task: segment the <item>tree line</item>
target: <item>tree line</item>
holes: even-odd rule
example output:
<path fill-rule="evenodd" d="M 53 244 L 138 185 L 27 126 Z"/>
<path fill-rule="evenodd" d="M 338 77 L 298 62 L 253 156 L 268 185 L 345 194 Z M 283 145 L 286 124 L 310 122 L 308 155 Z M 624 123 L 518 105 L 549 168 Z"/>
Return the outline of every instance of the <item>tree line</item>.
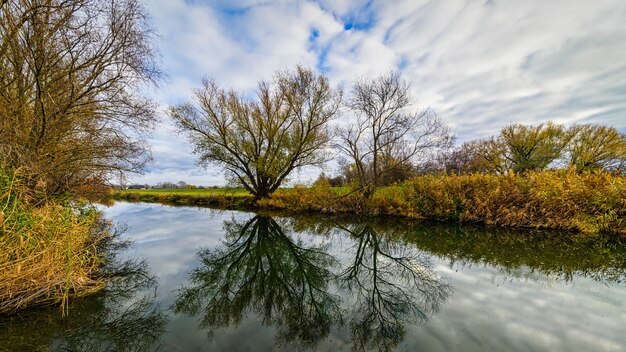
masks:
<path fill-rule="evenodd" d="M 202 89 L 196 91 L 195 101 L 172 107 L 169 112 L 179 128 L 194 145 L 201 165 L 219 165 L 225 169 L 235 184 L 240 184 L 258 198 L 267 197 L 280 186 L 294 169 L 308 165 L 320 165 L 332 158 L 338 158 L 340 167 L 337 176 L 331 177 L 322 174 L 319 179 L 335 185 L 352 185 L 366 197 L 370 197 L 377 188 L 406 180 L 425 173 L 489 173 L 504 174 L 563 167 L 574 168 L 580 172 L 604 169 L 621 172 L 626 164 L 626 136 L 613 127 L 591 124 L 577 124 L 567 127 L 550 122 L 536 125 L 513 124 L 503 127 L 498 136 L 466 142 L 456 148 L 452 146 L 454 138 L 446 124 L 432 110 L 416 108 L 409 94 L 410 86 L 396 71 L 372 78 L 356 79 L 346 95 L 340 90 L 331 88 L 327 78 L 299 65 L 295 70 L 278 72 L 273 81 L 259 83 L 256 99 L 249 100 L 236 92 L 223 90 L 213 81 L 205 81 Z M 333 121 L 339 116 L 344 117 L 339 121 Z"/>
<path fill-rule="evenodd" d="M 574 124 L 568 127 L 550 122 L 532 125 L 513 124 L 503 127 L 497 136 L 465 142 L 460 146 L 444 152 L 421 166 L 421 173 L 445 172 L 458 174 L 477 173 L 489 173 L 502 174 L 562 168 L 572 168 L 579 172 L 605 170 L 621 173 L 626 166 L 626 136 L 613 127 L 594 124 Z"/>

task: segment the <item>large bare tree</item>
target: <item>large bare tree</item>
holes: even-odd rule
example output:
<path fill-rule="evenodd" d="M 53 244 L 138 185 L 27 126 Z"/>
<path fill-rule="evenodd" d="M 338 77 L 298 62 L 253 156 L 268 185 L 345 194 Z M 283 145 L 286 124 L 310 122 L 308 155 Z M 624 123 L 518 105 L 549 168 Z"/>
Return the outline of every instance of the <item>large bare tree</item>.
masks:
<path fill-rule="evenodd" d="M 182 132 L 186 133 L 193 144 L 201 165 L 215 164 L 224 168 L 231 179 L 245 188 L 257 198 L 267 197 L 276 190 L 294 169 L 309 165 L 318 165 L 328 160 L 329 156 L 325 149 L 332 138 L 326 125 L 335 116 L 341 100 L 340 92 L 331 88 L 325 76 L 316 74 L 309 69 L 299 66 L 295 70 L 278 72 L 272 82 L 259 82 L 256 99 L 246 99 L 234 91 L 228 91 L 221 88 L 212 80 L 204 80 L 202 88 L 196 91 L 195 102 L 175 106 L 170 109 L 170 115 Z"/>
<path fill-rule="evenodd" d="M 448 128 L 439 117 L 429 110 L 417 110 L 411 109 L 410 87 L 408 82 L 402 79 L 398 73 L 391 73 L 371 79 L 363 79 L 356 81 L 353 85 L 347 105 L 354 114 L 353 119 L 339 129 L 339 139 L 338 147 L 343 154 L 348 157 L 358 178 L 358 184 L 365 196 L 371 196 L 377 187 L 383 185 L 389 174 L 410 165 L 417 158 L 434 149 L 449 146 L 452 139 Z"/>
<path fill-rule="evenodd" d="M 160 78 L 153 41 L 154 34 L 150 27 L 146 12 L 139 0 L 3 0 L 0 4 L 0 167 L 18 170 L 29 185 L 41 196 L 59 195 L 91 180 L 110 178 L 114 173 L 139 170 L 148 159 L 147 149 L 139 136 L 154 120 L 154 104 L 139 92 Z"/>

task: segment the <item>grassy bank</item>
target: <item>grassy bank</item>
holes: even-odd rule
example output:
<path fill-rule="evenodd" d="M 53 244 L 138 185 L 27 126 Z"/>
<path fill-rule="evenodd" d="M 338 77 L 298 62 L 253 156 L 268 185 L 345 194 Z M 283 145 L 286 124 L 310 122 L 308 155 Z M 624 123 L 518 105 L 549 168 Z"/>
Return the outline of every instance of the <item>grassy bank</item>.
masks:
<path fill-rule="evenodd" d="M 591 173 L 580 173 L 564 170 L 541 172 L 533 172 L 523 175 L 516 174 L 504 176 L 483 174 L 465 175 L 431 175 L 419 177 L 401 184 L 379 189 L 370 199 L 366 199 L 357 192 L 350 193 L 344 188 L 332 188 L 322 183 L 311 187 L 298 187 L 279 190 L 271 198 L 254 202 L 253 198 L 242 191 L 228 194 L 221 190 L 198 190 L 196 194 L 189 195 L 163 190 L 130 191 L 118 192 L 114 197 L 121 200 L 156 202 L 178 205 L 202 205 L 232 208 L 254 208 L 333 213 L 353 213 L 369 215 L 390 215 L 421 219 L 430 219 L 510 227 L 557 229 L 585 233 L 604 233 L 626 238 L 626 178 L 605 172 Z"/>
<path fill-rule="evenodd" d="M 11 313 L 23 308 L 38 305 L 59 303 L 65 313 L 69 297 L 84 295 L 97 291 L 104 287 L 104 281 L 97 278 L 103 262 L 99 244 L 109 236 L 107 231 L 99 226 L 99 217 L 95 210 L 78 207 L 64 206 L 53 202 L 35 207 L 28 204 L 17 179 L 4 173 L 0 174 L 0 314 Z"/>
<path fill-rule="evenodd" d="M 208 206 L 224 208 L 247 208 L 254 207 L 254 199 L 249 193 L 242 189 L 150 189 L 148 190 L 124 190 L 118 191 L 113 194 L 113 199 L 118 200 L 124 200 L 134 202 L 144 202 L 159 203 L 173 205 L 189 205 Z"/>

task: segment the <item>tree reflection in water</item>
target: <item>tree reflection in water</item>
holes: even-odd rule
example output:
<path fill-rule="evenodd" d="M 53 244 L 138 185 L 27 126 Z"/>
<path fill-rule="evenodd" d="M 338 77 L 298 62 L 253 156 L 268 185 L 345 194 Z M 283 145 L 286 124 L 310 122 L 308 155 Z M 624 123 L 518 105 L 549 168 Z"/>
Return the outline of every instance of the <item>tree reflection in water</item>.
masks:
<path fill-rule="evenodd" d="M 451 292 L 451 287 L 435 275 L 428 257 L 416 248 L 380 234 L 370 224 L 337 227 L 355 239 L 357 243 L 353 246 L 354 260 L 340 275 L 340 281 L 356 299 L 350 323 L 355 349 L 361 350 L 372 344 L 379 350 L 389 350 L 403 340 L 406 324 L 418 324 L 425 323 L 431 315 L 437 312 L 441 302 L 445 301 Z"/>
<path fill-rule="evenodd" d="M 246 312 L 251 311 L 262 317 L 264 324 L 276 326 L 277 332 L 277 343 L 298 343 L 310 348 L 318 341 L 328 335 L 331 324 L 341 320 L 337 297 L 328 292 L 328 284 L 334 279 L 330 267 L 335 264 L 334 258 L 326 253 L 324 246 L 308 247 L 294 241 L 272 217 L 258 215 L 244 224 L 233 221 L 225 223 L 226 243 L 222 248 L 202 250 L 199 254 L 202 264 L 191 273 L 191 287 L 183 289 L 174 306 L 176 312 L 191 315 L 202 314 L 201 325 L 211 334 L 217 329 L 239 324 Z"/>
<path fill-rule="evenodd" d="M 332 226 L 334 232 L 338 231 L 355 241 L 353 257 L 344 267 L 328 253 L 330 242 L 323 245 L 306 245 L 293 239 L 289 234 L 291 224 L 265 216 L 258 215 L 243 224 L 234 220 L 225 223 L 226 241 L 222 247 L 202 250 L 199 254 L 201 265 L 191 273 L 190 286 L 182 289 L 174 307 L 177 313 L 202 316 L 200 325 L 211 335 L 217 330 L 240 323 L 247 312 L 251 311 L 263 318 L 263 324 L 276 327 L 276 339 L 279 344 L 289 343 L 311 348 L 328 335 L 332 325 L 343 325 L 344 317 L 349 317 L 354 349 L 359 350 L 370 346 L 387 350 L 397 345 L 404 338 L 404 325 L 422 323 L 438 309 L 440 302 L 446 299 L 450 292 L 450 287 L 439 280 L 431 270 L 429 261 L 415 248 L 378 234 L 371 226 Z M 351 297 L 352 303 L 346 300 Z"/>

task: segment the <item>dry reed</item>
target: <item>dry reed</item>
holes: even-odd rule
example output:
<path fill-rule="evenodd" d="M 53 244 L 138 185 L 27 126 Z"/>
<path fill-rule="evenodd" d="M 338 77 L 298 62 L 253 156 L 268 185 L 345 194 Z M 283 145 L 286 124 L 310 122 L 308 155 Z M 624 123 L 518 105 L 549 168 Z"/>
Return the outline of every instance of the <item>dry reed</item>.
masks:
<path fill-rule="evenodd" d="M 0 174 L 0 208 L 1 218 L 0 253 L 0 314 L 11 313 L 23 308 L 35 305 L 60 303 L 63 313 L 67 314 L 67 305 L 69 297 L 83 295 L 97 291 L 103 287 L 103 282 L 94 277 L 103 261 L 98 254 L 97 243 L 106 234 L 97 234 L 94 229 L 98 216 L 95 211 L 59 205 L 52 203 L 35 207 L 31 207 L 20 192 L 19 181 L 15 178 Z"/>

